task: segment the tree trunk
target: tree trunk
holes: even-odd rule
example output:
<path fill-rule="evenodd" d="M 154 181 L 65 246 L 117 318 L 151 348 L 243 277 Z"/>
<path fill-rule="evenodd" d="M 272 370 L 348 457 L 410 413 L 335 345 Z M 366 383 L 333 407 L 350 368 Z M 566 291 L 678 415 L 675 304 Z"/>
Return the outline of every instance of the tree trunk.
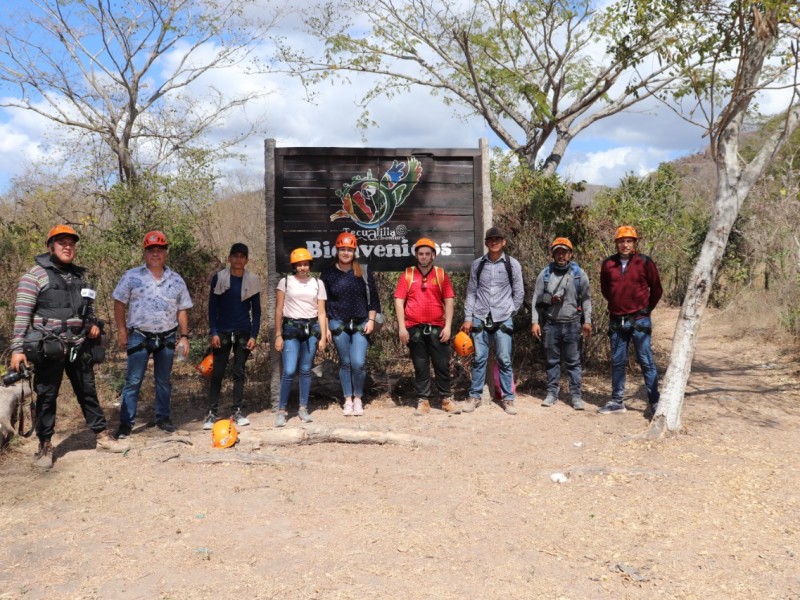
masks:
<path fill-rule="evenodd" d="M 648 437 L 655 437 L 662 434 L 664 430 L 675 431 L 681 427 L 680 418 L 686 385 L 691 371 L 700 323 L 706 309 L 711 290 L 721 265 L 728 239 L 742 203 L 734 186 L 724 185 L 720 180 L 715 203 L 715 211 L 698 260 L 693 270 L 676 325 L 673 339 L 669 365 L 666 373 L 659 403 L 659 407 L 648 432 Z"/>

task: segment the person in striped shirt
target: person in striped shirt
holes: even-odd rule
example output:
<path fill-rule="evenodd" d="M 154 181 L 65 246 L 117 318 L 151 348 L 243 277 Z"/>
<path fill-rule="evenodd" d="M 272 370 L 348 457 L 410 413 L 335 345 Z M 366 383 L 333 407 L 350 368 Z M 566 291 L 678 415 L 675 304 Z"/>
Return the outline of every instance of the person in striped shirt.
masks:
<path fill-rule="evenodd" d="M 35 257 L 35 266 L 22 276 L 16 292 L 14 333 L 12 342 L 10 369 L 19 372 L 23 366 L 35 365 L 34 386 L 37 397 L 35 427 L 39 445 L 34 465 L 44 471 L 53 467 L 53 448 L 51 440 L 54 433 L 56 416 L 56 403 L 63 377 L 66 372 L 89 428 L 96 434 L 96 449 L 122 453 L 130 447 L 114 439 L 108 431 L 105 416 L 98 400 L 89 340 L 97 340 L 100 335 L 100 324 L 94 313 L 95 291 L 89 286 L 85 269 L 74 264 L 79 236 L 73 228 L 67 225 L 57 225 L 49 231 L 46 243 L 48 251 Z"/>

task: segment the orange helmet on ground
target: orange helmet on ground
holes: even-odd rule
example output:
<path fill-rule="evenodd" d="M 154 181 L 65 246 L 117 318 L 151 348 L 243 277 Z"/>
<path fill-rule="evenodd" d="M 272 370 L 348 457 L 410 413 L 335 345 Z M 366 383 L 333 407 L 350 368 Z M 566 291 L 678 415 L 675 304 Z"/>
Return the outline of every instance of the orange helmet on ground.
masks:
<path fill-rule="evenodd" d="M 357 249 L 357 240 L 355 235 L 351 233 L 347 232 L 341 232 L 337 237 L 335 243 L 335 248 L 348 248 Z"/>
<path fill-rule="evenodd" d="M 202 377 L 208 378 L 211 376 L 213 369 L 213 353 L 209 351 L 208 353 L 195 368 L 199 373 Z"/>
<path fill-rule="evenodd" d="M 460 356 L 465 357 L 472 355 L 474 352 L 474 345 L 470 336 L 466 333 L 462 331 L 459 331 L 454 338 L 453 342 L 454 344 L 456 353 Z"/>
<path fill-rule="evenodd" d="M 77 233 L 71 226 L 63 224 L 58 224 L 50 229 L 47 236 L 46 245 L 49 246 L 52 240 L 57 236 L 66 234 L 74 237 L 76 242 L 79 241 L 80 237 Z"/>
<path fill-rule="evenodd" d="M 164 233 L 158 230 L 153 230 L 144 235 L 143 246 L 146 249 L 153 246 L 159 246 L 168 247 L 168 241 Z"/>
<path fill-rule="evenodd" d="M 615 235 L 615 241 L 624 238 L 632 238 L 638 240 L 638 235 L 635 229 L 631 226 L 625 226 L 625 225 L 617 228 Z"/>
<path fill-rule="evenodd" d="M 300 262 L 307 261 L 311 262 L 313 259 L 311 253 L 305 247 L 301 247 L 292 251 L 290 255 L 290 264 L 294 264 Z"/>
<path fill-rule="evenodd" d="M 428 247 L 432 249 L 435 255 L 437 253 L 435 241 L 425 237 L 421 237 L 414 245 L 414 252 L 416 253 L 417 249 L 421 247 Z"/>
<path fill-rule="evenodd" d="M 238 438 L 238 432 L 235 425 L 231 419 L 221 419 L 214 424 L 212 430 L 212 446 L 216 448 L 227 448 L 233 446 L 236 442 Z"/>
<path fill-rule="evenodd" d="M 564 237 L 559 237 L 554 239 L 552 243 L 550 248 L 551 252 L 555 250 L 560 247 L 567 249 L 571 251 L 574 249 L 572 243 L 568 238 Z"/>

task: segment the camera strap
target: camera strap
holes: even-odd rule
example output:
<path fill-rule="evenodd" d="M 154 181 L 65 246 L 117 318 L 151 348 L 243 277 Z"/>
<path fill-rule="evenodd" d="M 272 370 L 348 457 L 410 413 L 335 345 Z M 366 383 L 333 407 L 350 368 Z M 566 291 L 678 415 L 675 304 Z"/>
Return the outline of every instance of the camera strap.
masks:
<path fill-rule="evenodd" d="M 31 436 L 34 430 L 36 421 L 36 411 L 33 391 L 33 387 L 30 377 L 28 383 L 29 394 L 30 400 L 27 404 L 30 417 L 30 428 L 25 432 L 25 414 L 26 410 L 25 395 L 25 387 L 21 385 L 21 396 L 17 404 L 18 414 L 17 425 L 18 423 L 18 435 L 22 437 L 27 438 Z"/>

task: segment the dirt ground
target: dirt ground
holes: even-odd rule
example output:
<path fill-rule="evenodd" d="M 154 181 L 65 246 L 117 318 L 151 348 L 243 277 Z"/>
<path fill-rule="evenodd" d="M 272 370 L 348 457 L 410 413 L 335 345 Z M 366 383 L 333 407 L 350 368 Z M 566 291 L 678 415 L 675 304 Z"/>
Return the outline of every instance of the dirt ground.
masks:
<path fill-rule="evenodd" d="M 706 598 L 800 598 L 800 505 L 798 365 L 779 345 L 738 334 L 731 314 L 716 314 L 705 321 L 683 412 L 684 433 L 654 443 L 630 439 L 645 428 L 640 373 L 629 374 L 630 409 L 626 414 L 601 416 L 595 410 L 607 400 L 610 384 L 606 377 L 586 380 L 587 411 L 577 413 L 562 401 L 552 408 L 540 407 L 541 394 L 519 396 L 519 416 L 507 416 L 498 405 L 482 406 L 475 413 L 449 416 L 436 409 L 427 417 L 414 417 L 412 408 L 379 399 L 368 405 L 364 418 L 344 418 L 336 405 L 313 412 L 315 424 L 431 437 L 441 445 L 420 447 L 329 443 L 275 448 L 260 442 L 273 423 L 270 411 L 255 412 L 235 449 L 212 450 L 208 432 L 201 431 L 199 399 L 177 407 L 181 435 L 169 437 L 149 427 L 132 437 L 133 449 L 124 456 L 99 453 L 81 421 L 59 417 L 55 469 L 45 474 L 30 467 L 35 441 L 16 442 L 0 459 L 0 598 L 198 599 L 203 598 L 544 598 Z M 655 342 L 667 349 L 677 311 L 657 310 Z M 228 457 L 231 463 L 191 462 Z M 552 481 L 555 472 L 567 476 L 565 484 Z M 301 427 L 294 414 L 286 428 Z"/>

